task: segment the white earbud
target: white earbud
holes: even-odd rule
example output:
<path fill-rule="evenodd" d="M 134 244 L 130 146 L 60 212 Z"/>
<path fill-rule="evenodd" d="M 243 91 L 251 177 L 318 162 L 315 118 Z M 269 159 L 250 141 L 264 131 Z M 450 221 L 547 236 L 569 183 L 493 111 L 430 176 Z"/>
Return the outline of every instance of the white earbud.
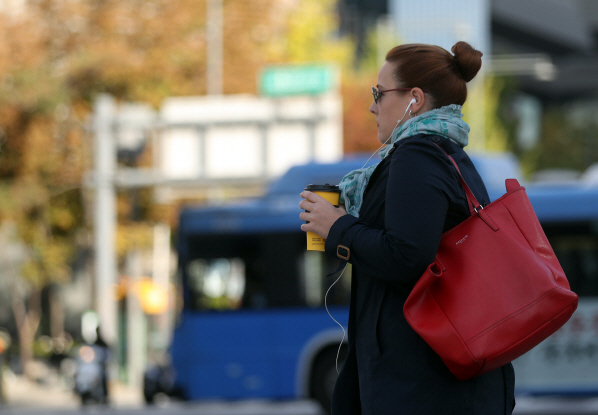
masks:
<path fill-rule="evenodd" d="M 411 106 L 417 102 L 415 98 L 413 98 L 409 103 L 402 118 L 399 120 L 398 121 L 399 124 L 403 119 L 407 113 L 407 112 Z"/>

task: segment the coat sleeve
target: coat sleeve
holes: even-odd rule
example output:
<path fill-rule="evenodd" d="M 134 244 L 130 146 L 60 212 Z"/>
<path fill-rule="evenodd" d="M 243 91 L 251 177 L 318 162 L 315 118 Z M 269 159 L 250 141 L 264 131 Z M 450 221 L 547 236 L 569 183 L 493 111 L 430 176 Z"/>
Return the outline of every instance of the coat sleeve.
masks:
<path fill-rule="evenodd" d="M 365 270 L 362 274 L 378 279 L 397 287 L 411 289 L 428 265 L 433 261 L 439 245 L 450 202 L 456 196 L 456 173 L 440 149 L 425 140 L 408 140 L 393 152 L 388 176 L 385 201 L 379 201 L 375 203 L 385 203 L 385 224 L 384 229 L 373 228 L 358 218 L 348 215 L 341 217 L 333 224 L 326 242 L 326 250 L 329 255 L 347 255 L 343 247 L 349 248 L 349 261 L 355 266 Z"/>

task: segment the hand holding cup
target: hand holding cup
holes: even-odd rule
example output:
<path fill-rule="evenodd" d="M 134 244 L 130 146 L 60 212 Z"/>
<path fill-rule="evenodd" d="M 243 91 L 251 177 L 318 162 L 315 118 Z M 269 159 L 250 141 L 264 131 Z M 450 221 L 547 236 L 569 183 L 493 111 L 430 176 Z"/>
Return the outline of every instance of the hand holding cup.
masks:
<path fill-rule="evenodd" d="M 300 218 L 308 223 L 301 225 L 302 230 L 307 232 L 307 249 L 324 251 L 325 241 L 331 227 L 338 218 L 346 214 L 346 212 L 343 206 L 338 206 L 340 191 L 337 186 L 325 185 L 308 185 L 305 190 L 300 196 L 306 200 L 301 201 L 299 206 L 306 211 L 300 214 Z"/>

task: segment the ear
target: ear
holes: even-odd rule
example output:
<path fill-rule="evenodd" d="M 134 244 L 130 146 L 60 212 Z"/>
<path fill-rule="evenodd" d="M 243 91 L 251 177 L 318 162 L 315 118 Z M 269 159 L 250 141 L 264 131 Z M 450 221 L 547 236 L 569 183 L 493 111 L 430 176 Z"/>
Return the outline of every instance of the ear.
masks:
<path fill-rule="evenodd" d="M 411 106 L 411 110 L 415 113 L 420 114 L 427 111 L 431 109 L 431 102 L 430 97 L 425 94 L 421 88 L 415 87 L 410 91 L 410 95 L 416 102 Z"/>

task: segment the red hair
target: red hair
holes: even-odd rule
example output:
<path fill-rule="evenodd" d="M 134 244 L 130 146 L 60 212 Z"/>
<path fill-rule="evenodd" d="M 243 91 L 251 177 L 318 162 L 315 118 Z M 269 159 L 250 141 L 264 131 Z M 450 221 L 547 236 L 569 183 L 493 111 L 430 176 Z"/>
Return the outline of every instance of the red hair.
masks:
<path fill-rule="evenodd" d="M 453 55 L 444 49 L 438 46 L 423 44 L 406 44 L 394 47 L 386 54 L 386 61 L 394 65 L 393 74 L 398 87 L 417 87 L 431 92 L 433 108 L 438 108 L 451 104 L 463 105 L 467 97 L 467 88 L 466 83 L 473 79 L 481 68 L 481 58 L 483 54 L 466 43 L 461 41 L 455 44 L 452 48 Z"/>

